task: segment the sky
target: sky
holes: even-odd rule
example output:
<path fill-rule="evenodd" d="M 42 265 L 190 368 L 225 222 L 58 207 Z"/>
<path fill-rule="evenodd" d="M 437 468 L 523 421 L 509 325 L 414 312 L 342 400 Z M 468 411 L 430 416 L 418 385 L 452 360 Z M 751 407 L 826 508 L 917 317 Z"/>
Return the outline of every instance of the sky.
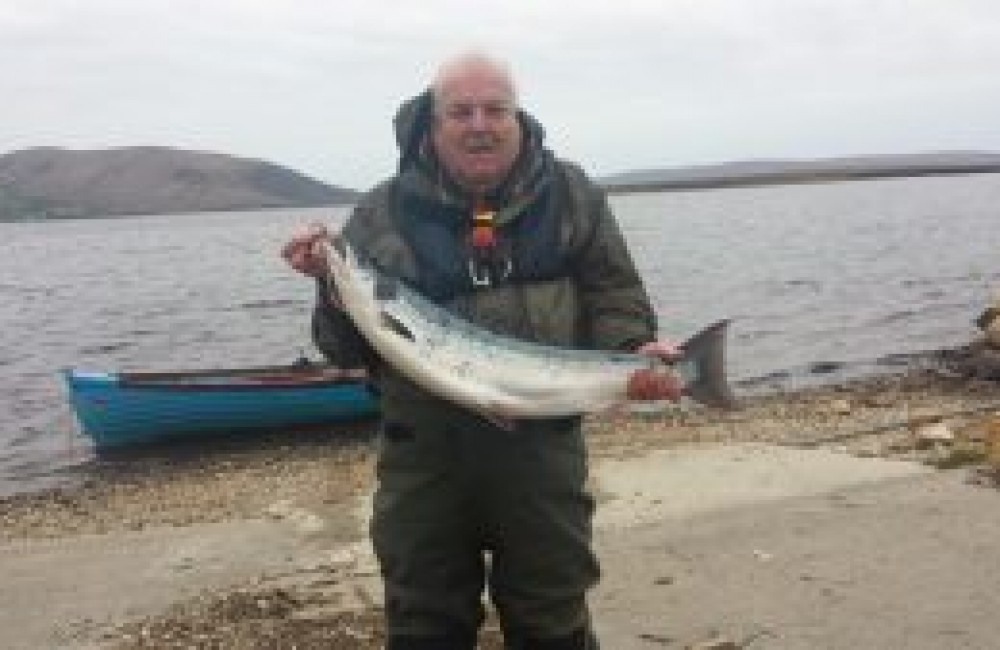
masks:
<path fill-rule="evenodd" d="M 392 173 L 397 158 L 390 122 L 399 103 L 426 87 L 442 60 L 471 49 L 483 50 L 511 64 L 523 105 L 546 126 L 548 146 L 595 174 L 766 158 L 817 158 L 846 155 L 954 150 L 1000 151 L 1000 2 L 993 0 L 507 0 L 495 3 L 452 0 L 4 0 L 0 5 L 0 154 L 37 145 L 90 149 L 137 145 L 162 145 L 269 160 L 335 185 L 363 189 Z"/>

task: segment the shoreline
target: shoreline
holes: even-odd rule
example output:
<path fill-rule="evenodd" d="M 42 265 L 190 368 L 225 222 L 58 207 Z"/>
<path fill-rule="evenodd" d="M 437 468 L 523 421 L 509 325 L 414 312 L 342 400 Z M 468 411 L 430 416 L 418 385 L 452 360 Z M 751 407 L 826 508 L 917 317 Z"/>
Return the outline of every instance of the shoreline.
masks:
<path fill-rule="evenodd" d="M 0 638 L 11 647 L 47 647 L 39 639 L 65 647 L 153 648 L 170 647 L 275 647 L 275 643 L 338 648 L 377 648 L 381 642 L 377 569 L 365 542 L 365 521 L 374 470 L 370 423 L 360 423 L 338 440 L 330 432 L 271 436 L 213 445 L 211 449 L 193 444 L 136 457 L 107 458 L 93 464 L 76 487 L 0 498 L 0 559 L 22 605 L 0 598 L 7 617 Z M 986 441 L 990 424 L 1000 418 L 999 384 L 969 372 L 968 355 L 953 354 L 937 365 L 921 360 L 890 374 L 803 389 L 745 397 L 740 410 L 729 413 L 693 410 L 633 414 L 626 419 L 592 418 L 587 421 L 587 438 L 599 501 L 598 518 L 629 522 L 625 529 L 664 520 L 669 494 L 634 503 L 621 495 L 641 488 L 620 482 L 663 454 L 681 459 L 716 449 L 729 450 L 750 463 L 761 461 L 801 464 L 803 458 L 817 458 L 821 469 L 849 459 L 899 467 L 955 467 L 988 488 L 996 487 L 996 475 L 988 473 Z M 497 627 L 488 621 L 481 647 L 499 648 Z M 72 601 L 96 586 L 83 581 L 103 579 L 107 584 L 88 602 Z M 701 504 L 721 473 L 700 478 Z M 922 433 L 944 427 L 954 439 L 933 441 Z M 836 470 L 836 481 L 851 473 Z"/>

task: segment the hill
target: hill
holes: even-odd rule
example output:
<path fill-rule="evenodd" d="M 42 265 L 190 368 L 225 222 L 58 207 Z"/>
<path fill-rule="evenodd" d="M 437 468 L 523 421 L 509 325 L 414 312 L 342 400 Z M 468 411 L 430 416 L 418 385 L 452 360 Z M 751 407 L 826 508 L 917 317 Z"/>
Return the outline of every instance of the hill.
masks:
<path fill-rule="evenodd" d="M 332 205 L 353 202 L 357 195 L 353 190 L 328 185 L 273 163 L 215 153 L 198 152 L 161 147 L 142 146 L 101 150 L 74 150 L 52 147 L 25 149 L 0 156 L 0 221 L 147 214 L 162 214 Z"/>
<path fill-rule="evenodd" d="M 979 152 L 939 152 L 935 153 L 841 157 L 813 160 L 752 160 L 700 166 L 635 170 L 603 177 L 600 181 L 608 191 L 612 193 L 713 188 L 733 186 L 850 180 L 887 177 L 1000 172 L 1000 154 Z"/>

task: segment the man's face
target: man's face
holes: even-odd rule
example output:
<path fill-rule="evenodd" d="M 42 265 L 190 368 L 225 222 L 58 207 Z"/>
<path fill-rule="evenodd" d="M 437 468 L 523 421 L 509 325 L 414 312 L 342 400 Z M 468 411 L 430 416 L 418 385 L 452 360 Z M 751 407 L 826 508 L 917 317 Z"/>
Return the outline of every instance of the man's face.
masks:
<path fill-rule="evenodd" d="M 513 167 L 521 146 L 521 131 L 511 90 L 502 76 L 488 69 L 473 68 L 453 75 L 439 90 L 432 129 L 432 142 L 439 160 L 451 177 L 463 188 L 476 194 L 494 189 L 504 181 Z"/>

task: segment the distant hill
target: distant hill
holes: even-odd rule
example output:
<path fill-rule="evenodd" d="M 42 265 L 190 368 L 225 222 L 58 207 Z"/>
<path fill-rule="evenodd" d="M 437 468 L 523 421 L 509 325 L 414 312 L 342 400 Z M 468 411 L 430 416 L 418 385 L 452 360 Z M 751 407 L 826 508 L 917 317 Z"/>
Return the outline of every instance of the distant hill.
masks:
<path fill-rule="evenodd" d="M 101 150 L 73 150 L 51 147 L 26 149 L 0 156 L 0 221 L 123 215 L 184 213 L 192 212 L 334 205 L 353 202 L 358 195 L 352 190 L 328 185 L 273 163 L 221 154 L 190 151 L 161 147 L 144 146 Z"/>
<path fill-rule="evenodd" d="M 700 166 L 638 170 L 602 177 L 600 181 L 608 191 L 613 193 L 711 188 L 734 186 L 833 181 L 886 177 L 1000 172 L 1000 154 L 980 152 L 939 152 L 933 153 L 898 155 L 877 155 L 833 158 L 814 160 L 752 160 Z"/>

